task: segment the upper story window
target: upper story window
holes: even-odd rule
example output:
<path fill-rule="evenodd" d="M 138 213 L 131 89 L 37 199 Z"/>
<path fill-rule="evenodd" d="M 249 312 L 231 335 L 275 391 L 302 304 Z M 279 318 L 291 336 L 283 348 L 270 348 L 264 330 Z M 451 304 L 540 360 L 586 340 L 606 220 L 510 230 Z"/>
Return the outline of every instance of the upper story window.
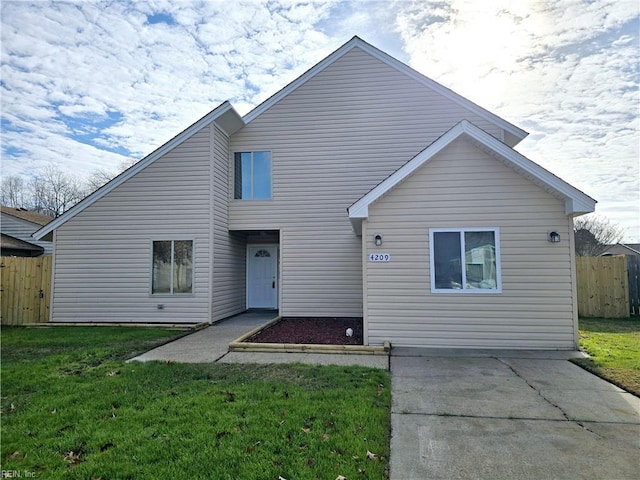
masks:
<path fill-rule="evenodd" d="M 271 199 L 271 155 L 269 151 L 257 151 L 255 152 L 236 152 L 234 156 L 234 199 L 259 200 L 266 200 Z"/>
<path fill-rule="evenodd" d="M 430 260 L 431 292 L 436 293 L 501 293 L 501 285 L 499 235 L 499 228 L 475 228 L 473 229 L 430 229 Z"/>

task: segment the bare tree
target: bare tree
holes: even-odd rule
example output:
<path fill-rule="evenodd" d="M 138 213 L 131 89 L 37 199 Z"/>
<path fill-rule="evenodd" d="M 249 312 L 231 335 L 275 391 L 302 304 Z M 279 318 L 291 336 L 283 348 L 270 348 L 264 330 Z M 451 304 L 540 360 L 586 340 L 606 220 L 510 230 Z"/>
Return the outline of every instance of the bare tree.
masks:
<path fill-rule="evenodd" d="M 87 181 L 87 185 L 90 191 L 94 191 L 101 187 L 115 177 L 117 173 L 101 168 L 93 171 Z"/>
<path fill-rule="evenodd" d="M 577 256 L 598 256 L 604 253 L 610 245 L 618 243 L 623 237 L 624 231 L 620 226 L 610 222 L 609 220 L 603 217 L 593 216 L 584 216 L 574 219 L 575 250 Z"/>
<path fill-rule="evenodd" d="M 24 208 L 48 215 L 57 217 L 73 206 L 86 195 L 99 188 L 119 174 L 119 171 L 110 171 L 106 169 L 96 169 L 86 182 L 82 182 L 76 177 L 66 173 L 55 165 L 51 164 L 44 168 L 42 172 L 29 179 L 16 175 L 7 176 L 2 179 L 0 195 L 0 202 L 4 205 L 16 208 Z M 120 171 L 124 171 L 134 165 L 138 160 L 128 159 L 121 162 L 119 166 Z"/>
<path fill-rule="evenodd" d="M 117 171 L 108 170 L 104 168 L 100 168 L 93 171 L 87 181 L 87 185 L 90 191 L 92 192 L 103 186 L 121 173 L 137 163 L 137 159 L 122 160 L 119 166 L 119 170 Z"/>
<path fill-rule="evenodd" d="M 22 177 L 15 175 L 10 175 L 2 179 L 0 203 L 3 205 L 14 208 L 20 208 L 25 207 L 28 203 L 27 199 L 28 195 L 25 183 Z"/>
<path fill-rule="evenodd" d="M 34 177 L 30 183 L 32 198 L 32 210 L 55 217 L 59 216 L 83 198 L 86 192 L 77 178 L 64 172 L 54 165 L 49 165 L 43 171 L 41 175 Z"/>

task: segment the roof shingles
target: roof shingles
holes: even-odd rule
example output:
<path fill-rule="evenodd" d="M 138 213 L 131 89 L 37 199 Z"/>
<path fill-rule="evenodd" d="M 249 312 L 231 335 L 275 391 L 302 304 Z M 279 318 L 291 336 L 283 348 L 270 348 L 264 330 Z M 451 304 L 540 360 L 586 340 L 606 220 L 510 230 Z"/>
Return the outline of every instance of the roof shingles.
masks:
<path fill-rule="evenodd" d="M 25 209 L 21 208 L 13 208 L 4 206 L 0 206 L 0 210 L 1 212 L 30 222 L 38 225 L 43 226 L 49 223 L 54 218 L 49 216 L 45 215 Z"/>

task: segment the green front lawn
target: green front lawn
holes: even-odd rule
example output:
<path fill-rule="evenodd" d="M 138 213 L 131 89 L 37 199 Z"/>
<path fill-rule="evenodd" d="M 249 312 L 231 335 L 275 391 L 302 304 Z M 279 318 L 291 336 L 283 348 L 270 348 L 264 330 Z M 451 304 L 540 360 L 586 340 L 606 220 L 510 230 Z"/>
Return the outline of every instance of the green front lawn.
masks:
<path fill-rule="evenodd" d="M 580 348 L 592 357 L 585 359 L 576 359 L 575 363 L 636 395 L 640 396 L 640 319 L 591 319 L 581 318 L 579 324 Z"/>
<path fill-rule="evenodd" d="M 189 478 L 218 479 L 334 479 L 340 475 L 350 479 L 387 479 L 389 451 L 390 382 L 387 372 L 359 367 L 331 367 L 292 365 L 226 365 L 222 364 L 128 363 L 124 360 L 174 336 L 177 332 L 157 329 L 60 327 L 45 329 L 2 328 L 2 422 L 1 469 L 35 473 L 38 478 L 101 479 Z"/>

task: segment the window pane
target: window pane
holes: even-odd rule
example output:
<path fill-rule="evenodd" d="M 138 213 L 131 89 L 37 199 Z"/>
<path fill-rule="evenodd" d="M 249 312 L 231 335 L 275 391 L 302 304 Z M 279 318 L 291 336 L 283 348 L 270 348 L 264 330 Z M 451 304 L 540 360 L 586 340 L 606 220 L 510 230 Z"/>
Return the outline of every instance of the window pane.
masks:
<path fill-rule="evenodd" d="M 476 288 L 487 289 L 497 289 L 497 276 L 495 246 L 495 233 L 491 231 L 489 232 L 465 232 L 465 267 L 466 279 L 465 288 L 476 289 Z"/>
<path fill-rule="evenodd" d="M 253 152 L 253 199 L 271 199 L 271 191 L 270 152 Z"/>
<path fill-rule="evenodd" d="M 434 254 L 435 288 L 440 289 L 462 289 L 462 282 L 460 233 L 458 232 L 434 232 L 433 237 L 434 246 L 433 247 Z"/>
<path fill-rule="evenodd" d="M 234 156 L 234 199 L 242 199 L 242 187 L 243 183 L 242 166 L 242 153 L 235 153 Z"/>
<path fill-rule="evenodd" d="M 171 241 L 153 241 L 153 262 L 152 285 L 152 293 L 170 293 L 171 271 Z"/>
<path fill-rule="evenodd" d="M 245 199 L 251 199 L 252 197 L 251 180 L 252 176 L 251 159 L 251 153 L 241 153 L 241 167 L 242 171 L 241 186 L 242 189 L 240 198 Z"/>
<path fill-rule="evenodd" d="M 193 273 L 192 258 L 193 255 L 192 248 L 193 241 L 174 241 L 174 268 L 173 289 L 173 293 L 192 293 L 192 271 Z"/>

